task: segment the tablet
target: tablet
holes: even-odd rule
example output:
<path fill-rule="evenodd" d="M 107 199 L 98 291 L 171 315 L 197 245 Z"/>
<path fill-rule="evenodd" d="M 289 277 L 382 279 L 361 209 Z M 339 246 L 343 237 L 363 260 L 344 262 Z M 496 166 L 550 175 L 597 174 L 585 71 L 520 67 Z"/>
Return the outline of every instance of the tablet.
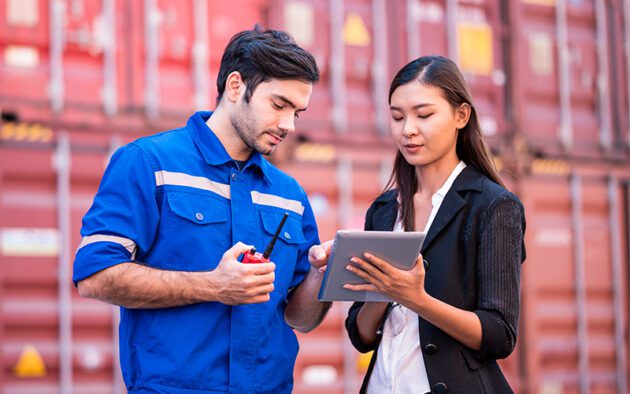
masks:
<path fill-rule="evenodd" d="M 354 291 L 342 288 L 345 283 L 358 284 L 367 282 L 346 269 L 351 257 L 362 257 L 364 252 L 368 252 L 387 261 L 394 266 L 400 269 L 409 270 L 414 266 L 420 253 L 425 234 L 421 232 L 362 231 L 339 230 L 336 235 L 318 296 L 319 301 L 391 301 L 390 299 L 376 292 L 364 291 Z"/>

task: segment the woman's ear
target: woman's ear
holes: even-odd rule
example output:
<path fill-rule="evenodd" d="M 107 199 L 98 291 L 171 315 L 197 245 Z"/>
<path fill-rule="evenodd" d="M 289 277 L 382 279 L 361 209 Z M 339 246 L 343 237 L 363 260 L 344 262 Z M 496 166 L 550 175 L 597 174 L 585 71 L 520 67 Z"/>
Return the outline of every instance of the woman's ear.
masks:
<path fill-rule="evenodd" d="M 471 112 L 471 107 L 468 103 L 463 103 L 456 109 L 455 114 L 457 125 L 457 129 L 461 129 L 465 127 L 467 124 L 470 118 Z"/>
<path fill-rule="evenodd" d="M 241 95 L 244 94 L 246 88 L 239 71 L 234 71 L 227 76 L 226 82 L 225 95 L 229 101 L 234 102 L 238 101 Z"/>

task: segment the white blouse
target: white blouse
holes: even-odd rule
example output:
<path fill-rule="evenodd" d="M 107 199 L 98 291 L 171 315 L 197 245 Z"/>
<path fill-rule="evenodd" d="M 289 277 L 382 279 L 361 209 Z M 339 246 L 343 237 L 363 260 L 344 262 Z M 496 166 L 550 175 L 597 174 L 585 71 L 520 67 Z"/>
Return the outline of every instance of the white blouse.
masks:
<path fill-rule="evenodd" d="M 419 339 L 419 324 L 417 314 L 400 304 L 395 303 L 385 323 L 376 361 L 367 389 L 367 394 L 379 394 L 390 393 L 394 394 L 413 393 L 426 393 L 431 391 Z M 446 195 L 457 177 L 467 165 L 460 161 L 442 186 L 432 197 L 432 209 L 428 220 L 423 232 L 427 233 Z M 399 213 L 395 226 L 394 231 L 404 231 Z"/>

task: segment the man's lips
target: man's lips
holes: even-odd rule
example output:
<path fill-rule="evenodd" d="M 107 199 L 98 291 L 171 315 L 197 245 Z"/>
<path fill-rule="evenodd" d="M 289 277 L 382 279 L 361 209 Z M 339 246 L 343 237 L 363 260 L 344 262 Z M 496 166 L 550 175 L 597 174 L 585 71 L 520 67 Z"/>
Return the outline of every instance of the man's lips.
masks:
<path fill-rule="evenodd" d="M 280 136 L 272 133 L 268 133 L 269 136 L 271 137 L 273 145 L 274 144 L 278 144 L 283 141 L 284 137 L 285 136 Z"/>

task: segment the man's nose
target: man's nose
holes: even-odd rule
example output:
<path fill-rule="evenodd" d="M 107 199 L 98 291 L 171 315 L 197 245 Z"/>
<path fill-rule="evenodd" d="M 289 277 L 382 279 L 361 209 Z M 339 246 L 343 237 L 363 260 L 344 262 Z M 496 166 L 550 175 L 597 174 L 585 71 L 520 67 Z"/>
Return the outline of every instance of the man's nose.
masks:
<path fill-rule="evenodd" d="M 287 133 L 291 133 L 295 131 L 295 118 L 293 114 L 289 114 L 291 115 L 282 116 L 279 122 L 278 127 L 282 131 Z"/>

